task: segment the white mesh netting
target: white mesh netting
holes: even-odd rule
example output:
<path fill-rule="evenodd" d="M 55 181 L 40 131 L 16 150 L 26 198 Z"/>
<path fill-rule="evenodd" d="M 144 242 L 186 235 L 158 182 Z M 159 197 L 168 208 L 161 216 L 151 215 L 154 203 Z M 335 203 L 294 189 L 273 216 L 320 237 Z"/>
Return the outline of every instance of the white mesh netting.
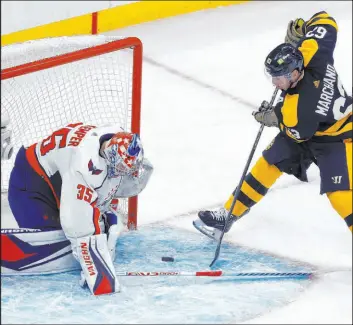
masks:
<path fill-rule="evenodd" d="M 133 49 L 122 49 L 77 61 L 1 81 L 1 110 L 8 113 L 11 121 L 12 137 L 14 145 L 14 153 L 11 159 L 7 161 L 1 161 L 1 192 L 5 193 L 8 188 L 9 177 L 17 151 L 22 145 L 27 146 L 37 141 L 69 123 L 80 122 L 96 125 L 101 125 L 114 123 L 119 125 L 127 131 L 131 131 L 131 108 L 133 84 L 132 85 Z M 1 69 L 11 68 L 19 65 L 92 47 L 121 39 L 114 36 L 91 36 L 63 37 L 37 40 L 1 47 Z"/>

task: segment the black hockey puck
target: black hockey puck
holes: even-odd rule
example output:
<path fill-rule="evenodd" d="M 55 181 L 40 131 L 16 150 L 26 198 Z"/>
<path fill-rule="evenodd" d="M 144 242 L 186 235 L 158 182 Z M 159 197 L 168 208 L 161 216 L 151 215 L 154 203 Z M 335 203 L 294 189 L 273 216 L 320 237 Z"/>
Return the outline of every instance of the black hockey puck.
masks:
<path fill-rule="evenodd" d="M 162 259 L 161 260 L 165 262 L 174 262 L 174 258 L 172 257 L 162 257 Z"/>

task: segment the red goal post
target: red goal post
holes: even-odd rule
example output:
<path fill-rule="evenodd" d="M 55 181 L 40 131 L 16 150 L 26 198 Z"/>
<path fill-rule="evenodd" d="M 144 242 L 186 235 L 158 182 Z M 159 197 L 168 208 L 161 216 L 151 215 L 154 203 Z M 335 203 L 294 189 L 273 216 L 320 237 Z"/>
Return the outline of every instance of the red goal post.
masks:
<path fill-rule="evenodd" d="M 31 41 L 20 44 L 15 44 L 2 47 L 2 60 L 1 80 L 2 92 L 1 109 L 6 111 L 10 116 L 12 135 L 15 144 L 13 157 L 8 161 L 2 161 L 2 171 L 1 192 L 6 194 L 9 175 L 12 168 L 15 154 L 21 146 L 33 143 L 68 123 L 81 122 L 98 125 L 112 123 L 119 123 L 125 130 L 140 134 L 141 98 L 142 63 L 142 41 L 136 37 L 121 38 L 112 36 L 94 35 L 85 36 L 63 37 Z M 124 202 L 119 200 L 125 216 L 125 221 L 129 229 L 135 229 L 137 225 L 137 197 L 132 197 Z M 44 125 L 39 131 L 35 131 L 39 125 Z"/>

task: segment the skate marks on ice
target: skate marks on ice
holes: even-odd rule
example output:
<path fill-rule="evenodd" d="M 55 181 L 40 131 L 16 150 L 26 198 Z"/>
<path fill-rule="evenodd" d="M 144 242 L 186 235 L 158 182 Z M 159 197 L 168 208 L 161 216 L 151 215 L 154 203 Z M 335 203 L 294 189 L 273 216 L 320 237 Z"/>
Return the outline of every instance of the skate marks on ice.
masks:
<path fill-rule="evenodd" d="M 120 277 L 122 292 L 118 294 L 95 297 L 86 289 L 81 289 L 78 284 L 79 271 L 53 275 L 13 277 L 2 277 L 2 322 L 7 323 L 47 323 L 124 324 L 134 323 L 173 324 L 189 323 L 189 324 L 242 322 L 265 313 L 277 307 L 281 307 L 296 299 L 309 284 L 310 280 L 294 281 L 233 281 L 229 278 L 173 277 Z M 123 233 L 118 246 L 118 254 L 115 263 L 118 271 L 196 271 L 208 269 L 209 259 L 214 250 L 214 242 L 195 233 L 162 225 L 140 226 L 139 231 Z M 217 266 L 224 271 L 241 272 L 309 272 L 314 271 L 305 265 L 294 264 L 284 260 L 230 244 L 225 242 L 222 248 L 222 260 Z M 175 262 L 162 262 L 162 256 L 174 257 Z"/>

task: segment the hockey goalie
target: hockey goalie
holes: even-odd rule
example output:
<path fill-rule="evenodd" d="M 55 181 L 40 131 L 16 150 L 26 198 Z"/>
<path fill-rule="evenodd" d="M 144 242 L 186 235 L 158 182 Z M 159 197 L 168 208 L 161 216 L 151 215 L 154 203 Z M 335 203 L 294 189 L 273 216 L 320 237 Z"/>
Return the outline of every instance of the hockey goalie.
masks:
<path fill-rule="evenodd" d="M 101 127 L 77 123 L 65 126 L 39 142 L 26 147 L 21 147 L 17 153 L 9 181 L 8 200 L 11 211 L 18 225 L 18 229 L 2 229 L 1 271 L 4 275 L 53 273 L 76 269 L 81 269 L 81 277 L 78 281 L 82 287 L 87 286 L 94 295 L 107 294 L 121 291 L 113 264 L 117 241 L 124 228 L 123 218 L 118 209 L 119 199 L 138 195 L 146 186 L 153 171 L 153 166 L 144 156 L 144 152 L 139 135 L 123 131 L 119 126 L 107 126 Z M 6 159 L 9 154 L 8 124 L 1 125 L 2 159 Z"/>

